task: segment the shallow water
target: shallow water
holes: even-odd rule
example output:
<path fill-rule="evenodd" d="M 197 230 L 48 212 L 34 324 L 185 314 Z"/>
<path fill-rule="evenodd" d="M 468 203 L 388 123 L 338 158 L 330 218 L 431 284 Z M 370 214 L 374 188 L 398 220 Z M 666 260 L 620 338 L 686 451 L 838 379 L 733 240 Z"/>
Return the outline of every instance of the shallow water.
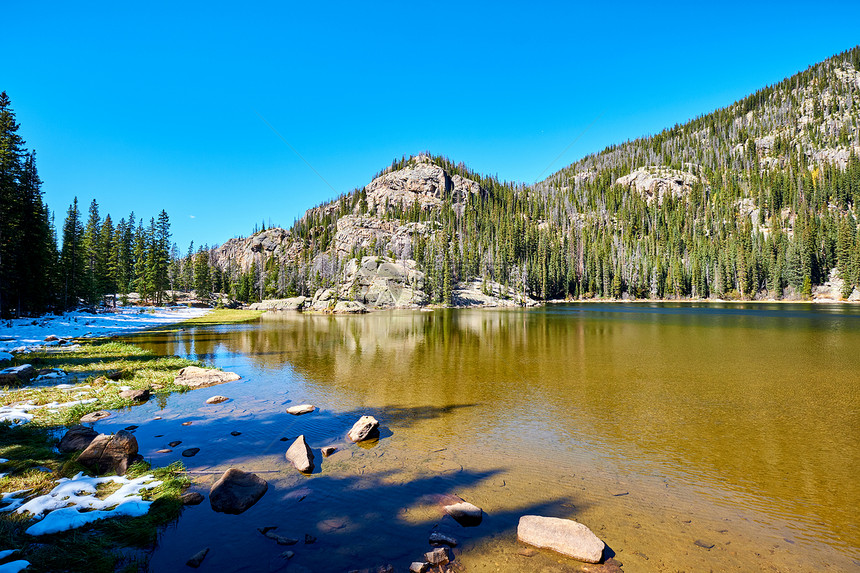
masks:
<path fill-rule="evenodd" d="M 158 465 L 181 459 L 195 476 L 195 489 L 203 492 L 229 466 L 260 472 L 270 489 L 258 504 L 240 516 L 213 513 L 208 503 L 186 509 L 179 521 L 164 532 L 151 564 L 154 571 L 175 570 L 200 548 L 211 547 L 201 571 L 342 571 L 391 563 L 402 570 L 428 550 L 427 535 L 435 526 L 462 540 L 457 559 L 468 571 L 579 571 L 580 564 L 547 551 L 528 558 L 517 554 L 516 523 L 523 513 L 568 517 L 586 524 L 605 541 L 627 571 L 845 571 L 860 568 L 860 479 L 860 308 L 844 305 L 566 304 L 528 310 L 456 310 L 380 312 L 357 317 L 267 313 L 257 323 L 136 336 L 135 342 L 160 352 L 204 359 L 244 377 L 238 382 L 176 395 L 122 412 L 96 425 L 105 432 L 136 424 L 142 454 Z M 487 512 L 481 526 L 464 529 L 445 516 L 440 505 L 456 494 Z M 317 468 L 311 476 L 299 475 L 282 457 L 292 438 L 303 433 L 315 451 Z M 360 414 L 374 414 L 384 427 L 379 442 L 362 447 L 346 443 L 342 437 Z M 309 533 L 319 540 L 284 548 L 255 530 L 276 525 L 280 535 L 302 539 Z M 313 403 L 321 410 L 298 417 L 284 413 L 288 404 Z M 317 448 L 338 445 L 340 452 L 324 460 Z M 169 454 L 155 454 L 171 440 L 184 441 Z M 219 393 L 232 400 L 207 406 L 205 399 Z M 184 459 L 182 449 L 200 446 L 197 456 Z M 278 555 L 289 548 L 297 553 L 289 562 Z"/>

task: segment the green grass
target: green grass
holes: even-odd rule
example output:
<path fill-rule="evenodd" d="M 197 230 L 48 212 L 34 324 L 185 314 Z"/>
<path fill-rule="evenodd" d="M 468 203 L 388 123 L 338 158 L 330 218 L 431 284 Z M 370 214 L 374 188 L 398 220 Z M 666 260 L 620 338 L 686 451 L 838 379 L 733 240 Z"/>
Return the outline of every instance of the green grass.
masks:
<path fill-rule="evenodd" d="M 224 309 L 215 309 L 205 315 L 200 317 L 188 319 L 181 322 L 152 328 L 142 332 L 176 332 L 186 328 L 211 326 L 227 324 L 232 324 L 252 321 L 260 317 L 264 311 L 252 310 Z"/>
<path fill-rule="evenodd" d="M 30 354 L 23 358 L 38 369 L 55 368 L 80 375 L 65 381 L 75 385 L 71 392 L 48 387 L 25 389 L 7 388 L 0 400 L 5 405 L 30 401 L 36 405 L 93 398 L 96 402 L 55 409 L 44 408 L 30 411 L 35 414 L 31 422 L 18 427 L 0 422 L 0 457 L 10 460 L 0 465 L 0 472 L 10 474 L 0 480 L 0 492 L 30 489 L 28 496 L 46 493 L 55 487 L 58 477 L 71 477 L 83 469 L 75 460 L 79 454 L 60 454 L 54 450 L 58 437 L 67 426 L 77 423 L 85 413 L 102 409 L 116 409 L 133 405 L 131 400 L 119 397 L 121 385 L 137 389 L 147 388 L 158 397 L 187 389 L 173 384 L 176 372 L 183 367 L 201 363 L 174 357 L 158 356 L 135 345 L 116 341 L 99 340 L 85 342 L 81 348 Z M 180 494 L 190 483 L 181 464 L 154 469 L 143 463 L 131 467 L 126 474 L 131 478 L 153 472 L 164 484 L 143 493 L 144 498 L 154 501 L 147 515 L 135 518 L 122 517 L 103 520 L 85 527 L 62 533 L 34 538 L 24 532 L 33 522 L 28 516 L 15 513 L 0 513 L 0 549 L 16 548 L 20 551 L 5 560 L 25 559 L 32 563 L 28 571 L 83 571 L 92 572 L 137 571 L 146 569 L 147 549 L 156 544 L 159 528 L 177 519 L 181 512 Z M 117 371 L 121 374 L 115 385 L 104 375 Z M 135 552 L 128 549 L 137 547 L 144 550 Z"/>

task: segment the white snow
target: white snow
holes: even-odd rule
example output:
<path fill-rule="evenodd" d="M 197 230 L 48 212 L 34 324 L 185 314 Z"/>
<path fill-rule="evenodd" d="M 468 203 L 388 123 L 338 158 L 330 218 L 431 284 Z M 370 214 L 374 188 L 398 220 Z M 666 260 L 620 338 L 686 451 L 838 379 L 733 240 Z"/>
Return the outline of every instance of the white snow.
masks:
<path fill-rule="evenodd" d="M 8 320 L 0 322 L 0 352 L 6 353 L 10 351 L 23 352 L 46 346 L 57 346 L 57 341 L 45 343 L 44 338 L 52 334 L 62 339 L 106 336 L 120 334 L 126 334 L 161 324 L 167 324 L 201 316 L 208 313 L 210 309 L 179 307 L 121 307 L 114 311 L 97 314 L 92 314 L 81 312 L 70 312 L 59 316 L 53 315 L 45 315 L 37 319 L 28 318 Z"/>
<path fill-rule="evenodd" d="M 5 361 L 11 360 L 14 356 L 12 354 L 4 351 L 5 352 L 0 352 L 0 362 Z"/>
<path fill-rule="evenodd" d="M 17 560 L 1 565 L 0 566 L 0 573 L 18 573 L 23 570 L 27 568 L 30 564 L 27 560 Z"/>
<path fill-rule="evenodd" d="M 0 511 L 15 511 L 20 514 L 27 512 L 38 518 L 44 516 L 41 520 L 29 527 L 26 532 L 31 535 L 40 535 L 69 530 L 105 518 L 117 516 L 140 516 L 146 514 L 152 502 L 144 501 L 140 495 L 143 490 L 155 488 L 163 482 L 154 479 L 154 475 L 147 475 L 131 480 L 121 476 L 111 476 L 96 478 L 87 477 L 81 472 L 73 478 L 60 478 L 56 487 L 49 493 L 29 500 L 23 503 L 17 498 L 13 498 L 8 506 L 0 508 Z M 96 497 L 97 485 L 107 483 L 116 483 L 121 485 L 120 489 L 103 499 Z M 3 494 L 2 501 L 6 500 L 18 491 L 11 494 Z"/>
<path fill-rule="evenodd" d="M 7 421 L 14 425 L 20 425 L 28 422 L 32 420 L 35 415 L 30 411 L 42 408 L 48 408 L 54 411 L 60 408 L 64 408 L 80 404 L 86 404 L 96 402 L 99 398 L 92 398 L 88 399 L 76 400 L 61 403 L 53 402 L 41 405 L 36 405 L 29 401 L 25 403 L 12 404 L 7 406 L 0 406 L 0 422 Z"/>
<path fill-rule="evenodd" d="M 16 549 L 12 549 L 8 550 L 4 550 L 0 551 L 0 560 L 4 559 L 8 557 L 17 551 Z"/>

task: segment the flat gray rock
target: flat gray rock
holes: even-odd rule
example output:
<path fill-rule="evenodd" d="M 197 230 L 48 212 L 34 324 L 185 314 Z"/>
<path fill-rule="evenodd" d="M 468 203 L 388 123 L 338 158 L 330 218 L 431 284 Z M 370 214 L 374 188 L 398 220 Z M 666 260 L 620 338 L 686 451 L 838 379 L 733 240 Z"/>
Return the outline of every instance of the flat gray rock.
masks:
<path fill-rule="evenodd" d="M 305 473 L 309 473 L 313 471 L 314 467 L 314 455 L 305 440 L 304 435 L 299 435 L 285 454 L 286 459 L 291 462 L 294 467 L 299 471 Z"/>
<path fill-rule="evenodd" d="M 206 404 L 216 404 L 224 402 L 228 400 L 229 400 L 229 398 L 224 396 L 218 395 L 216 395 L 211 397 L 206 400 Z"/>
<path fill-rule="evenodd" d="M 315 406 L 308 404 L 302 404 L 287 408 L 287 413 L 294 415 L 300 415 L 313 412 L 315 410 Z"/>
<path fill-rule="evenodd" d="M 578 560 L 589 563 L 600 563 L 605 545 L 587 526 L 572 520 L 559 518 L 530 515 L 525 515 L 520 518 L 517 531 L 518 539 L 523 542 L 541 548 L 550 549 Z"/>
<path fill-rule="evenodd" d="M 194 366 L 189 366 L 179 370 L 174 380 L 175 384 L 192 388 L 201 388 L 238 380 L 242 377 L 234 373 L 221 371 L 216 369 L 207 369 Z"/>

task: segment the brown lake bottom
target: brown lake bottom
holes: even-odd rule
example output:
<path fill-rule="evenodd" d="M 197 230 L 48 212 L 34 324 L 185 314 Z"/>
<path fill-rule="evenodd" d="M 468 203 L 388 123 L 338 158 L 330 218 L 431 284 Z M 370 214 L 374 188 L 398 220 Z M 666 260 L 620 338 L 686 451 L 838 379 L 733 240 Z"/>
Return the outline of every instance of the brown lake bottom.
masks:
<path fill-rule="evenodd" d="M 520 515 L 535 514 L 571 518 L 588 525 L 628 571 L 847 571 L 860 569 L 860 479 L 860 309 L 851 306 L 665 304 L 564 304 L 529 310 L 455 310 L 382 312 L 361 316 L 269 314 L 250 324 L 142 335 L 133 341 L 158 352 L 199 358 L 242 375 L 241 381 L 177 395 L 120 412 L 96 425 L 103 433 L 136 424 L 141 453 L 157 466 L 181 459 L 203 495 L 228 466 L 256 472 L 269 482 L 269 490 L 257 504 L 241 515 L 216 514 L 207 503 L 186 508 L 178 521 L 164 530 L 151 561 L 152 571 L 177 571 L 198 549 L 211 548 L 199 571 L 346 571 L 389 564 L 402 571 L 429 550 L 428 533 L 438 529 L 460 540 L 455 561 L 466 571 L 600 571 L 546 550 L 524 557 L 515 534 Z M 454 494 L 484 509 L 481 525 L 465 529 L 445 515 L 441 505 Z M 302 433 L 315 453 L 316 470 L 310 475 L 299 474 L 283 457 L 288 445 Z M 349 428 L 363 414 L 375 415 L 383 427 L 378 441 L 355 446 L 344 439 Z M 297 545 L 282 547 L 256 530 L 275 526 L 279 535 L 300 539 Z M 287 406 L 311 402 L 320 409 L 300 417 L 285 413 Z M 218 393 L 231 400 L 210 406 L 204 400 Z M 174 440 L 183 441 L 170 454 L 155 453 Z M 336 454 L 323 459 L 319 447 L 338 446 Z M 195 457 L 181 457 L 182 450 L 199 446 Z"/>

